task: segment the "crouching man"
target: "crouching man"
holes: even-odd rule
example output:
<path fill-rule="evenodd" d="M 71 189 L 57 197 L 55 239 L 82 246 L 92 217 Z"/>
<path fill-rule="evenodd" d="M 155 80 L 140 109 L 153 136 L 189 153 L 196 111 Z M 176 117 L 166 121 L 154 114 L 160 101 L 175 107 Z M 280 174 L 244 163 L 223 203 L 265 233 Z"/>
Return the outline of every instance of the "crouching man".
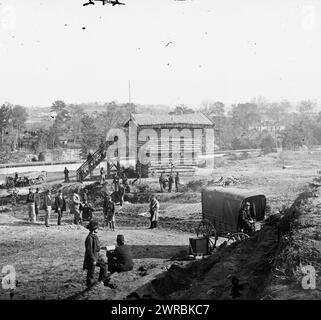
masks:
<path fill-rule="evenodd" d="M 89 234 L 85 241 L 85 255 L 83 267 L 84 270 L 87 270 L 87 279 L 86 283 L 89 288 L 91 286 L 95 284 L 94 277 L 95 268 L 96 266 L 100 267 L 100 271 L 98 281 L 105 281 L 107 278 L 107 260 L 105 254 L 99 252 L 101 248 L 99 240 L 97 235 L 99 226 L 97 221 L 91 220 L 87 226 L 87 229 L 89 229 Z"/>
<path fill-rule="evenodd" d="M 129 247 L 128 246 L 124 244 L 124 235 L 118 235 L 117 238 L 117 245 L 114 251 L 113 252 L 107 251 L 108 265 L 108 269 L 110 273 L 119 272 L 123 272 L 132 270 L 134 265 L 132 258 L 132 254 Z"/>

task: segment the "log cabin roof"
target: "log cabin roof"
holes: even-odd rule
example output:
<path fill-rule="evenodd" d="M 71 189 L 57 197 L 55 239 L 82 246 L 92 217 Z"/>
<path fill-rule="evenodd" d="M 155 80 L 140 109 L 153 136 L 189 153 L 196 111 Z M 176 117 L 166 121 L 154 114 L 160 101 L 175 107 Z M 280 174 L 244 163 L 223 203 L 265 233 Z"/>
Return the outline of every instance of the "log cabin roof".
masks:
<path fill-rule="evenodd" d="M 148 114 L 131 114 L 130 119 L 126 122 L 125 126 L 129 124 L 127 123 L 131 120 L 138 126 L 178 126 L 182 125 L 183 126 L 201 126 L 199 127 L 208 126 L 213 126 L 213 122 L 202 113 L 192 113 L 190 114 L 173 115 L 165 114 L 158 115 Z"/>

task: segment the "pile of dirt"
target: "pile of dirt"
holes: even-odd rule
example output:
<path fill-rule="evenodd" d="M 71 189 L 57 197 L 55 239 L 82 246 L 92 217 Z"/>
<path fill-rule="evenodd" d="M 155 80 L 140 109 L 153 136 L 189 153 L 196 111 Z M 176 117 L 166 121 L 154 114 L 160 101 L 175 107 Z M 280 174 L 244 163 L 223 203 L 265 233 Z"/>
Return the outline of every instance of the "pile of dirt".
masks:
<path fill-rule="evenodd" d="M 239 299 L 256 299 L 261 296 L 266 284 L 267 279 L 274 261 L 276 252 L 278 247 L 277 225 L 276 221 L 267 225 L 253 237 L 240 242 L 236 242 L 229 246 L 225 243 L 219 247 L 215 253 L 203 260 L 192 262 L 183 267 L 173 265 L 169 270 L 136 291 L 141 296 L 147 294 L 151 294 L 153 298 L 162 299 L 231 299 L 232 284 L 231 279 L 235 276 L 243 287 Z"/>
<path fill-rule="evenodd" d="M 321 190 L 314 184 L 320 182 L 317 177 L 311 185 L 310 184 L 306 191 L 300 194 L 286 213 L 286 218 L 280 226 L 281 230 L 284 234 L 281 240 L 278 255 L 274 265 L 268 286 L 265 291 L 266 296 L 268 296 L 272 299 L 321 299 L 321 292 L 320 288 L 321 282 L 317 275 L 321 272 L 321 218 L 319 210 L 321 206 Z M 306 266 L 313 267 L 315 279 L 315 290 L 304 290 L 302 283 L 303 277 L 307 275 Z"/>
<path fill-rule="evenodd" d="M 226 186 L 235 185 L 239 183 L 239 179 L 232 176 L 227 176 L 225 177 L 221 176 L 221 177 L 213 181 L 213 180 L 208 183 L 209 184 L 216 186 Z"/>

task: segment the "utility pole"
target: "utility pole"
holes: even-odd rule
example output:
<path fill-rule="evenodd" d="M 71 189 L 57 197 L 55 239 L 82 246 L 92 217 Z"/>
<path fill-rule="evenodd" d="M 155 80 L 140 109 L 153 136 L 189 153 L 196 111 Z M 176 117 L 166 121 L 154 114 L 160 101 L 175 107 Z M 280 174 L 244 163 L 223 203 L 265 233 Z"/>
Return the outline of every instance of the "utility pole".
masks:
<path fill-rule="evenodd" d="M 131 103 L 131 92 L 130 79 L 128 82 L 129 98 L 129 103 Z"/>

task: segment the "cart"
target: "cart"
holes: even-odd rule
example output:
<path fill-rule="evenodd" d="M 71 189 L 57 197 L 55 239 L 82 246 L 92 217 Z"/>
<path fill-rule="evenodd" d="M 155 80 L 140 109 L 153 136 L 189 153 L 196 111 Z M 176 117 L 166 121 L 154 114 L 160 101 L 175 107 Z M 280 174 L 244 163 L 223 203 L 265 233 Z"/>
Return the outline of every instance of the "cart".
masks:
<path fill-rule="evenodd" d="M 263 194 L 253 191 L 235 188 L 213 187 L 202 189 L 202 220 L 196 229 L 197 238 L 203 238 L 207 239 L 208 245 L 208 253 L 212 252 L 216 246 L 216 244 L 218 237 L 223 237 L 227 238 L 227 244 L 230 244 L 236 241 L 240 241 L 249 237 L 250 236 L 242 231 L 239 224 L 239 215 L 244 202 L 250 202 L 251 206 L 250 211 L 252 218 L 255 222 L 254 227 L 254 232 L 259 228 L 265 216 L 266 198 Z"/>

